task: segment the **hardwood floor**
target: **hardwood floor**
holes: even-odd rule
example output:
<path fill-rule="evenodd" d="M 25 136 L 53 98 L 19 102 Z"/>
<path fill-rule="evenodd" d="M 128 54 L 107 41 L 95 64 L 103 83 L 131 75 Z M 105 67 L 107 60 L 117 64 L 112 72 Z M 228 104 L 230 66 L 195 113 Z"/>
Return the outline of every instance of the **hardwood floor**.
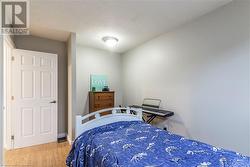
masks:
<path fill-rule="evenodd" d="M 66 157 L 69 152 L 70 148 L 70 146 L 67 141 L 62 143 L 52 143 L 41 145 L 18 149 L 7 151 L 5 151 L 5 165 L 8 166 L 12 166 L 19 167 L 17 166 L 28 167 L 66 167 L 65 163 Z"/>

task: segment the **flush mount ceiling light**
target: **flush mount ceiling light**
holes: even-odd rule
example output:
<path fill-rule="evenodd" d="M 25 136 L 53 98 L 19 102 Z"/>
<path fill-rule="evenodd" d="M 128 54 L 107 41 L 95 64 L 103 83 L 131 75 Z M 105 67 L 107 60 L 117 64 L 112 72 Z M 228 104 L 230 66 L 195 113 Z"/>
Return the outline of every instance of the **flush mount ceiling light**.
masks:
<path fill-rule="evenodd" d="M 106 45 L 110 47 L 114 47 L 118 42 L 119 40 L 117 38 L 109 36 L 106 36 L 101 39 L 105 42 Z"/>

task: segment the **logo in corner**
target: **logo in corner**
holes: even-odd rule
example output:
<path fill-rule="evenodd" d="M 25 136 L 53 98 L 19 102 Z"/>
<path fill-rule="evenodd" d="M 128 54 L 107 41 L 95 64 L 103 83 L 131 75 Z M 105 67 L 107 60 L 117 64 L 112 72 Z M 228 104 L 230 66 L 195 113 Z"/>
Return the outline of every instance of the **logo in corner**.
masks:
<path fill-rule="evenodd" d="M 1 13 L 1 18 L 0 16 L 1 22 L 1 34 L 4 35 L 28 35 L 29 33 L 29 22 L 30 24 L 29 9 L 30 5 L 29 0 L 1 0 L 1 9 L 0 7 Z"/>

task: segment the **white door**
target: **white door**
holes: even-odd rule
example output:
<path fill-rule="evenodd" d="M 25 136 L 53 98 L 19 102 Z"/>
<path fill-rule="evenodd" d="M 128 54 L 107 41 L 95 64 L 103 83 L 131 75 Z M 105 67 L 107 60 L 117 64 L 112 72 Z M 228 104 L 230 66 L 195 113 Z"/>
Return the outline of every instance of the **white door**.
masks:
<path fill-rule="evenodd" d="M 18 148 L 41 144 L 52 142 L 57 140 L 57 91 L 58 87 L 57 82 L 57 55 L 48 53 L 37 52 L 24 50 L 14 49 L 13 52 L 12 75 L 12 79 L 13 101 L 12 100 L 14 135 L 14 148 Z"/>

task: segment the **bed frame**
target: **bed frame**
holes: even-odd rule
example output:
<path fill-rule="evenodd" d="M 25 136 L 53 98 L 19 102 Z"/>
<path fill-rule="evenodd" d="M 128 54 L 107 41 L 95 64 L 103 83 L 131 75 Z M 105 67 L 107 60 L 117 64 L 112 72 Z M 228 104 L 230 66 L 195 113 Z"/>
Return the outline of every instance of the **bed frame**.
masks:
<path fill-rule="evenodd" d="M 97 127 L 108 124 L 121 121 L 142 121 L 142 109 L 125 107 L 115 107 L 117 108 L 112 108 L 100 110 L 86 115 L 85 116 L 77 115 L 76 117 L 75 136 L 77 137 L 84 132 Z M 102 115 L 100 114 L 105 112 L 110 112 L 110 114 L 106 115 Z"/>

